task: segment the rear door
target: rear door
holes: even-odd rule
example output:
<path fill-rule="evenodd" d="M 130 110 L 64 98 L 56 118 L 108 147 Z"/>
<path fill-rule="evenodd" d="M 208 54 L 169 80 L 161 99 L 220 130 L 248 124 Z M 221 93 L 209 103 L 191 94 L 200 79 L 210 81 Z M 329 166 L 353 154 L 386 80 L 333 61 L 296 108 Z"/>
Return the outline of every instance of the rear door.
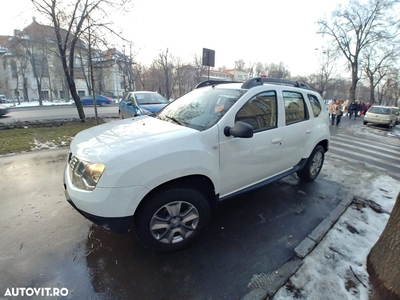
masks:
<path fill-rule="evenodd" d="M 283 149 L 281 153 L 285 158 L 282 162 L 282 167 L 286 169 L 291 168 L 299 163 L 307 151 L 313 131 L 317 129 L 310 114 L 308 104 L 304 94 L 302 92 L 287 90 L 283 90 L 282 95 L 284 107 L 284 114 L 285 126 L 283 126 L 282 141 Z"/>

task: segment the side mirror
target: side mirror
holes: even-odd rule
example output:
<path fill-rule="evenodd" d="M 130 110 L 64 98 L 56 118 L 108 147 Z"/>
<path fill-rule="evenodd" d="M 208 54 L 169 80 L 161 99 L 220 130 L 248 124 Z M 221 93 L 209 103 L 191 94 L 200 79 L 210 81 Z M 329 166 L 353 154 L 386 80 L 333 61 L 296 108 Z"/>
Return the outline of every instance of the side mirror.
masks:
<path fill-rule="evenodd" d="M 227 137 L 232 135 L 234 137 L 249 138 L 253 137 L 253 135 L 254 131 L 252 126 L 245 122 L 239 121 L 235 123 L 233 127 L 226 126 L 224 129 L 224 133 Z"/>

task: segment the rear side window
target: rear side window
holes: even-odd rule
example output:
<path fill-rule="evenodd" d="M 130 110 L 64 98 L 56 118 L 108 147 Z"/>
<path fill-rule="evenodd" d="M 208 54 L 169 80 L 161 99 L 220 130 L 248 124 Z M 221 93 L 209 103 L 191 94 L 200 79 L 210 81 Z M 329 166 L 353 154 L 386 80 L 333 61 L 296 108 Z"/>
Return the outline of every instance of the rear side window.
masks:
<path fill-rule="evenodd" d="M 267 91 L 259 94 L 250 99 L 238 112 L 236 116 L 236 121 L 242 121 L 247 123 L 251 125 L 255 132 L 267 129 L 277 127 L 277 99 L 275 91 Z"/>
<path fill-rule="evenodd" d="M 308 98 L 310 102 L 312 109 L 314 117 L 318 117 L 320 114 L 322 110 L 321 104 L 318 99 L 315 95 L 308 94 Z"/>
<path fill-rule="evenodd" d="M 292 124 L 295 123 L 309 119 L 307 108 L 306 104 L 301 93 L 284 91 L 283 94 L 284 103 L 285 107 L 285 111 L 286 125 Z"/>

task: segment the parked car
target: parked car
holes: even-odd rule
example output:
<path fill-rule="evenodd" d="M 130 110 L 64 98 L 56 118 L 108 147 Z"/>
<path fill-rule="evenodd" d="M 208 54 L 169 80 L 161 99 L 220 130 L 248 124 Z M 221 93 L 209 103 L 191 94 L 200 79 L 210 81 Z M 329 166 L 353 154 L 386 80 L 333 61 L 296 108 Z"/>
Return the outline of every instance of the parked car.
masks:
<path fill-rule="evenodd" d="M 167 105 L 170 102 L 157 92 L 145 91 L 140 91 L 136 92 L 130 92 L 125 95 L 119 104 L 119 115 L 121 119 L 132 117 L 140 115 L 147 115 L 155 113 Z"/>
<path fill-rule="evenodd" d="M 200 84 L 192 91 L 177 99 L 152 116 L 146 115 L 96 126 L 78 133 L 71 142 L 69 155 L 64 174 L 65 199 L 80 213 L 93 222 L 115 232 L 127 232 L 133 224 L 137 235 L 146 247 L 157 251 L 176 250 L 192 242 L 206 225 L 210 217 L 210 209 L 220 202 L 265 185 L 297 172 L 298 177 L 306 182 L 314 182 L 321 170 L 330 139 L 328 114 L 321 96 L 307 85 L 295 81 L 257 77 L 242 83 L 218 83 L 207 81 Z"/>
<path fill-rule="evenodd" d="M 367 125 L 369 123 L 377 125 L 383 125 L 389 128 L 391 128 L 395 126 L 397 121 L 397 116 L 394 107 L 384 106 L 373 106 L 369 108 L 364 117 L 364 125 Z"/>
<path fill-rule="evenodd" d="M 7 99 L 5 95 L 1 94 L 0 95 L 0 103 L 7 103 Z"/>
<path fill-rule="evenodd" d="M 96 100 L 96 104 L 102 106 L 108 105 L 112 104 L 112 98 L 100 95 L 95 95 Z M 80 99 L 83 105 L 92 105 L 94 104 L 93 97 L 94 96 L 90 95 Z"/>
<path fill-rule="evenodd" d="M 7 114 L 9 110 L 8 107 L 4 106 L 5 105 L 0 104 L 0 116 Z"/>

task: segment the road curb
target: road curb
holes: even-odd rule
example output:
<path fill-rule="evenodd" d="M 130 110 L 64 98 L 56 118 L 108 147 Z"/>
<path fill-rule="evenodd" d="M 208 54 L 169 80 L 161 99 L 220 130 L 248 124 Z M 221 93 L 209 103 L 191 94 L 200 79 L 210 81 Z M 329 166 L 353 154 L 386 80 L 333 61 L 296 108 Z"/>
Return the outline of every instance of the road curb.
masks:
<path fill-rule="evenodd" d="M 274 295 L 297 271 L 303 263 L 304 258 L 313 250 L 338 220 L 340 217 L 346 210 L 352 202 L 354 198 L 354 194 L 348 194 L 314 230 L 294 249 L 295 253 L 294 257 L 283 265 L 277 270 L 267 275 L 263 273 L 259 275 L 254 276 L 247 286 L 252 290 L 240 299 L 242 300 L 261 300 L 268 299 Z"/>

